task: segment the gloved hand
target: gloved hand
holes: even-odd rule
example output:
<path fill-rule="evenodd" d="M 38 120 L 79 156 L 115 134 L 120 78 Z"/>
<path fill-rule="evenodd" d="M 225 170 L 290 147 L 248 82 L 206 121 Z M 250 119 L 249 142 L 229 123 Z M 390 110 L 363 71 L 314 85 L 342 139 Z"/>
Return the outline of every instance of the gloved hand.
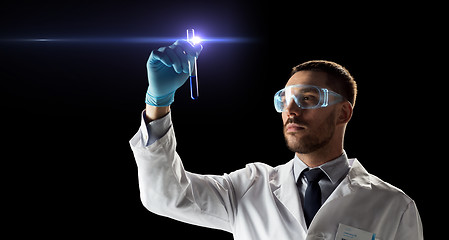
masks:
<path fill-rule="evenodd" d="M 174 100 L 174 95 L 176 90 L 185 83 L 189 75 L 189 61 L 193 64 L 194 57 L 198 57 L 203 47 L 199 44 L 194 45 L 194 46 L 185 40 L 179 40 L 170 46 L 166 47 L 162 47 L 152 52 L 147 62 L 147 69 L 149 84 L 146 97 L 146 103 L 153 106 L 168 106 L 172 104 Z"/>

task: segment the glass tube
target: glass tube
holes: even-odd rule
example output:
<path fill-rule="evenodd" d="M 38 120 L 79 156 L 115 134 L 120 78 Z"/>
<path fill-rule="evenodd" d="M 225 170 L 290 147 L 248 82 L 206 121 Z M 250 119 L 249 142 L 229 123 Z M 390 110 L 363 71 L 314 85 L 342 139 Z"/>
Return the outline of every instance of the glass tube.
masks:
<path fill-rule="evenodd" d="M 190 87 L 191 97 L 194 101 L 195 100 L 199 97 L 198 84 L 197 64 L 197 57 L 194 57 L 194 58 L 193 62 L 189 61 L 189 69 L 190 83 Z M 187 41 L 193 45 L 195 45 L 195 40 L 194 42 L 195 37 L 194 33 L 194 29 L 187 29 Z"/>

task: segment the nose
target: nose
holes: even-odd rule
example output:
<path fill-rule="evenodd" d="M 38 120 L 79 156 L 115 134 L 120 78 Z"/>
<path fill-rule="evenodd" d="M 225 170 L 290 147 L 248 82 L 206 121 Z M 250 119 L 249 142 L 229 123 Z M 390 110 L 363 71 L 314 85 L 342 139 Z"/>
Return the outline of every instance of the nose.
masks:
<path fill-rule="evenodd" d="M 287 114 L 287 116 L 298 116 L 302 113 L 303 109 L 300 108 L 293 99 L 292 99 L 290 103 L 287 106 L 285 110 L 285 111 Z"/>

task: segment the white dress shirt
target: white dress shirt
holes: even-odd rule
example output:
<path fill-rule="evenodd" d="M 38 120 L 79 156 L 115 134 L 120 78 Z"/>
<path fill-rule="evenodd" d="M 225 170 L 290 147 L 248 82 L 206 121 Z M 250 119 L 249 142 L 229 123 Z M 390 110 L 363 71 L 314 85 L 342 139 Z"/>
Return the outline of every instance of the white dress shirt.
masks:
<path fill-rule="evenodd" d="M 323 177 L 318 183 L 320 187 L 321 191 L 321 204 L 323 204 L 348 173 L 350 169 L 347 156 L 344 151 L 343 154 L 337 158 L 321 165 L 315 168 L 319 168 L 325 173 L 326 177 Z M 306 169 L 314 169 L 308 167 L 303 161 L 299 159 L 296 154 L 294 160 L 294 169 L 293 173 L 295 179 L 298 184 L 298 188 L 301 201 L 303 206 L 304 202 L 304 198 L 308 183 L 306 178 L 304 174 L 300 174 Z M 301 176 L 300 183 L 298 181 Z"/>

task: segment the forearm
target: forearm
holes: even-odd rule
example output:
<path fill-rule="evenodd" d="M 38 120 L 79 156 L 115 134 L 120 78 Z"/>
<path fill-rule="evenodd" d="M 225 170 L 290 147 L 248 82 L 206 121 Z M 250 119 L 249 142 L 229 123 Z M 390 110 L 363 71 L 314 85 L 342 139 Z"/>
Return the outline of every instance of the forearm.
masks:
<path fill-rule="evenodd" d="M 170 111 L 170 106 L 162 107 L 153 106 L 148 104 L 146 104 L 146 120 L 148 123 L 150 122 L 161 118 L 168 114 Z"/>

